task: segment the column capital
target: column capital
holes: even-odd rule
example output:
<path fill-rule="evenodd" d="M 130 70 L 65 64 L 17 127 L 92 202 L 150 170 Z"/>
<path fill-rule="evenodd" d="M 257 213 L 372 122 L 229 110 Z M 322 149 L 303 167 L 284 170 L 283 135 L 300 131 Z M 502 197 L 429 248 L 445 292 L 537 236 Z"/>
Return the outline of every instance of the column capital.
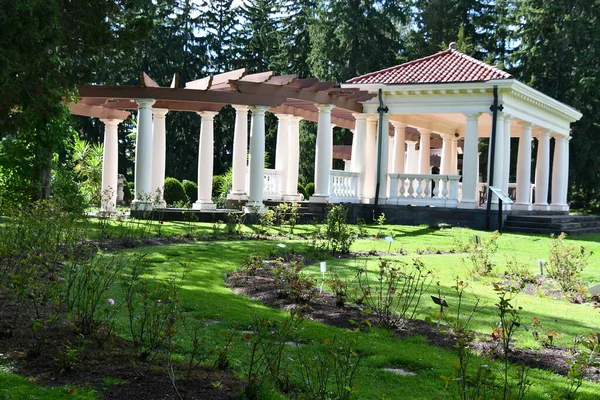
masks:
<path fill-rule="evenodd" d="M 257 105 L 258 106 L 254 106 L 250 107 L 250 111 L 255 115 L 265 115 L 263 114 L 271 108 L 272 107 L 267 106 Z"/>
<path fill-rule="evenodd" d="M 469 120 L 478 120 L 481 114 L 482 113 L 466 113 L 464 114 L 468 121 Z"/>
<path fill-rule="evenodd" d="M 432 131 L 432 130 L 425 128 L 417 128 L 417 129 L 421 135 L 431 135 Z"/>
<path fill-rule="evenodd" d="M 209 121 L 213 121 L 215 116 L 219 113 L 218 112 L 208 111 L 201 111 L 196 113 L 203 119 L 201 120 Z"/>
<path fill-rule="evenodd" d="M 533 127 L 533 123 L 529 121 L 525 121 L 521 120 L 518 122 L 522 129 L 531 129 Z"/>
<path fill-rule="evenodd" d="M 368 114 L 364 113 L 352 113 L 352 114 L 356 120 L 366 120 Z"/>
<path fill-rule="evenodd" d="M 404 142 L 408 145 L 415 145 L 415 147 L 418 142 L 418 141 L 407 140 Z"/>
<path fill-rule="evenodd" d="M 99 120 L 107 126 L 117 126 L 124 120 L 112 118 L 107 118 L 109 119 L 101 119 Z"/>
<path fill-rule="evenodd" d="M 536 136 L 538 137 L 538 140 L 542 138 L 550 138 L 551 132 L 549 129 L 543 129 L 545 130 L 541 130 Z"/>
<path fill-rule="evenodd" d="M 140 98 L 135 100 L 138 105 L 138 108 L 141 109 L 149 109 L 155 102 L 155 100 L 150 98 Z"/>
<path fill-rule="evenodd" d="M 331 112 L 332 109 L 336 107 L 335 106 L 331 104 L 316 104 L 317 109 L 318 107 L 319 112 Z"/>
<path fill-rule="evenodd" d="M 298 123 L 304 119 L 300 116 L 288 115 L 290 124 L 291 123 Z"/>
<path fill-rule="evenodd" d="M 235 112 L 247 113 L 250 109 L 250 107 L 245 105 L 232 105 L 232 107 L 237 111 Z"/>
<path fill-rule="evenodd" d="M 405 129 L 407 126 L 407 124 L 403 122 L 394 121 L 390 121 L 394 128 L 397 129 Z"/>
<path fill-rule="evenodd" d="M 157 108 L 153 108 L 152 111 L 154 116 L 157 117 L 161 118 L 165 118 L 167 114 L 170 111 L 167 109 Z"/>
<path fill-rule="evenodd" d="M 277 113 L 274 115 L 280 120 L 285 120 L 289 121 L 291 116 L 292 115 L 287 114 L 283 114 Z"/>
<path fill-rule="evenodd" d="M 379 118 L 378 119 L 378 115 L 374 114 L 367 114 L 367 118 L 366 118 L 368 122 L 377 122 Z"/>

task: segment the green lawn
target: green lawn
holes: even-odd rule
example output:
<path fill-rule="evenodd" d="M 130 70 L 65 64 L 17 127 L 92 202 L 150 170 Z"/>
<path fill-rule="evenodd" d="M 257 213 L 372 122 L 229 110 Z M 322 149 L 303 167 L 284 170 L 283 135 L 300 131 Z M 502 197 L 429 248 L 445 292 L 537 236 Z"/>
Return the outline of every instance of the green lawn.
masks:
<path fill-rule="evenodd" d="M 288 312 L 270 308 L 232 292 L 224 283 L 226 274 L 237 269 L 244 256 L 251 253 L 259 253 L 265 256 L 282 254 L 283 250 L 276 245 L 285 241 L 287 251 L 307 251 L 307 240 L 302 238 L 267 240 L 235 240 L 214 236 L 214 240 L 122 251 L 132 257 L 143 254 L 151 267 L 147 278 L 165 279 L 188 269 L 181 292 L 181 303 L 189 324 L 200 326 L 208 349 L 226 343 L 224 332 L 232 333 L 234 338 L 230 356 L 232 369 L 243 378 L 247 370 L 250 355 L 247 344 L 241 340 L 257 316 L 281 321 Z M 361 356 L 361 367 L 356 381 L 357 397 L 361 399 L 431 399 L 441 396 L 443 385 L 442 376 L 453 376 L 454 353 L 431 346 L 421 337 L 401 340 L 385 329 L 373 328 L 360 334 L 358 352 Z M 457 247 L 457 243 L 471 241 L 475 233 L 487 239 L 489 233 L 457 228 L 440 230 L 432 230 L 426 227 L 385 226 L 365 228 L 373 236 L 379 231 L 394 238 L 392 245 L 383 239 L 370 238 L 357 240 L 352 247 L 353 252 L 367 252 L 373 250 L 394 261 L 411 263 L 414 258 L 421 257 L 426 266 L 434 271 L 442 295 L 446 296 L 452 313 L 456 300 L 452 287 L 456 276 L 468 282 L 466 307 L 472 306 L 477 295 L 485 306 L 475 317 L 472 328 L 482 334 L 489 335 L 497 323 L 495 304 L 497 297 L 491 289 L 491 283 L 500 277 L 489 277 L 472 280 L 467 272 L 470 266 L 464 254 L 417 254 L 425 252 L 448 251 Z M 525 324 L 535 317 L 539 318 L 545 327 L 562 332 L 560 345 L 571 346 L 574 336 L 597 332 L 600 326 L 600 313 L 589 306 L 519 294 L 514 305 L 523 307 L 522 316 Z M 111 221 L 105 226 L 99 219 L 88 219 L 81 225 L 93 238 L 105 235 L 120 237 L 135 233 L 150 237 L 184 234 L 192 234 L 208 238 L 223 230 L 223 224 L 191 224 L 183 222 L 151 222 Z M 504 234 L 498 238 L 498 250 L 493 257 L 495 275 L 503 272 L 508 258 L 513 257 L 526 264 L 533 274 L 538 272 L 537 259 L 547 259 L 551 239 L 543 236 Z M 546 371 L 532 370 L 530 376 L 534 384 L 527 398 L 555 398 L 567 386 L 567 379 Z M 367 265 L 372 271 L 377 268 L 378 256 L 341 258 L 324 255 L 322 259 L 328 263 L 328 277 L 334 271 L 352 282 L 355 267 Z M 7 398 L 63 398 L 65 389 L 52 389 L 50 397 L 45 397 L 46 389 L 36 387 L 16 376 L 6 373 L 0 380 L 0 399 L 9 387 L 33 393 L 29 396 Z M 309 346 L 342 334 L 344 330 L 306 320 L 300 333 L 301 341 Z M 582 276 L 589 283 L 594 283 L 600 272 L 598 253 L 600 249 L 600 235 L 590 235 L 585 237 L 569 239 L 595 252 Z M 540 348 L 529 332 L 520 329 L 515 336 L 517 348 Z M 437 308 L 431 303 L 428 293 L 423 299 L 417 318 L 436 317 Z M 582 399 L 595 399 L 600 391 L 600 385 L 585 383 L 578 393 Z M 416 376 L 397 376 L 381 368 L 401 368 L 414 372 Z M 128 337 L 124 312 L 118 320 L 118 334 Z M 191 340 L 185 335 L 179 335 L 176 340 L 181 349 L 191 348 Z M 318 260 L 305 268 L 306 273 L 320 278 Z M 121 288 L 116 286 L 109 295 L 119 303 L 122 295 Z M 312 226 L 298 226 L 295 233 L 309 234 Z M 256 227 L 244 227 L 245 234 L 256 233 Z M 93 396 L 88 393 L 78 392 L 78 396 Z M 397 255 L 402 248 L 407 255 Z M 438 290 L 432 286 L 431 294 Z"/>

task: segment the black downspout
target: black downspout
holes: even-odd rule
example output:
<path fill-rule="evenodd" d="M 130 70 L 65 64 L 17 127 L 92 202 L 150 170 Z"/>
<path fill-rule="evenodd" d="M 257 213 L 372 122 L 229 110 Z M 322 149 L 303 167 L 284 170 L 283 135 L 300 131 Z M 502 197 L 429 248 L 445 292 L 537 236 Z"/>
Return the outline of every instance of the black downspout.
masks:
<path fill-rule="evenodd" d="M 490 231 L 491 215 L 492 192 L 490 187 L 494 185 L 493 177 L 494 175 L 495 150 L 496 144 L 496 139 L 497 115 L 498 111 L 503 111 L 503 105 L 498 106 L 498 87 L 494 85 L 493 90 L 493 94 L 494 98 L 493 103 L 489 110 L 493 112 L 492 122 L 491 137 L 491 144 L 489 149 L 490 153 L 490 169 L 488 172 L 489 177 L 488 188 L 486 211 L 486 229 Z"/>
<path fill-rule="evenodd" d="M 379 114 L 378 133 L 378 140 L 377 163 L 377 173 L 376 184 L 375 199 L 374 206 L 375 204 L 374 213 L 374 217 L 379 214 L 377 212 L 378 203 L 380 188 L 381 156 L 382 146 L 383 124 L 383 114 L 388 112 L 390 110 L 386 107 L 384 107 L 382 95 L 382 89 L 379 89 L 378 96 L 379 102 L 379 106 L 377 110 Z"/>

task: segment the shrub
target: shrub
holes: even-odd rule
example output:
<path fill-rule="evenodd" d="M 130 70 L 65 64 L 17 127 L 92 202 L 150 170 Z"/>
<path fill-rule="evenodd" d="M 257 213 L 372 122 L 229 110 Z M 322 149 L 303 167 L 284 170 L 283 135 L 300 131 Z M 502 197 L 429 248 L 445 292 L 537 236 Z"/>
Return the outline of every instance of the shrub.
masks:
<path fill-rule="evenodd" d="M 189 202 L 190 203 L 192 204 L 196 202 L 198 198 L 198 187 L 196 183 L 188 180 L 184 180 L 182 183 L 182 186 Z"/>
<path fill-rule="evenodd" d="M 337 205 L 332 207 L 328 213 L 326 220 L 326 224 L 325 237 L 328 243 L 328 247 L 334 255 L 338 251 L 342 253 L 349 253 L 352 244 L 357 237 L 347 223 L 347 209 L 342 205 Z"/>
<path fill-rule="evenodd" d="M 134 196 L 133 194 L 134 188 L 134 187 L 133 183 L 129 183 L 126 181 L 124 181 L 125 186 L 124 184 L 123 190 L 124 194 L 123 201 L 125 205 L 130 205 L 133 200 Z"/>
<path fill-rule="evenodd" d="M 53 201 L 63 210 L 69 212 L 82 215 L 88 205 L 84 196 L 79 190 L 75 174 L 73 170 L 64 166 L 59 166 L 53 170 L 51 185 L 51 193 Z"/>
<path fill-rule="evenodd" d="M 297 189 L 300 194 L 304 197 L 304 200 L 308 200 L 309 196 L 308 193 L 305 188 L 302 184 L 298 183 Z"/>
<path fill-rule="evenodd" d="M 549 264 L 548 269 L 548 273 L 552 278 L 556 279 L 559 285 L 564 292 L 576 292 L 581 288 L 580 275 L 581 272 L 587 264 L 589 258 L 592 253 L 581 246 L 574 245 L 570 245 L 565 242 L 566 234 L 563 232 L 554 240 L 550 248 Z"/>
<path fill-rule="evenodd" d="M 308 195 L 307 199 L 314 194 L 315 188 L 315 186 L 313 182 L 311 182 L 307 184 L 306 183 L 305 188 L 306 194 Z"/>
<path fill-rule="evenodd" d="M 491 257 L 496 251 L 498 246 L 496 242 L 499 236 L 498 230 L 492 233 L 489 239 L 481 238 L 477 235 L 478 240 L 475 240 L 468 249 L 468 258 L 472 264 L 471 274 L 473 277 L 486 276 L 492 272 L 493 265 L 491 261 Z"/>
<path fill-rule="evenodd" d="M 186 202 L 187 198 L 186 194 L 180 181 L 174 178 L 167 177 L 164 182 L 164 199 L 168 205 L 170 205 L 179 202 Z"/>

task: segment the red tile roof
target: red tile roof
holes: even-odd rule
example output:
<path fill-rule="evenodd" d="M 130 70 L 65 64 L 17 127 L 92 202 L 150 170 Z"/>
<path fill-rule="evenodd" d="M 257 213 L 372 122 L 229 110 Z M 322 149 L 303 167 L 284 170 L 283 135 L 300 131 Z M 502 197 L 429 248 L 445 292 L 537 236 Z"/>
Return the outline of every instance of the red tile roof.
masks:
<path fill-rule="evenodd" d="M 345 83 L 352 84 L 413 84 L 436 83 L 477 82 L 499 79 L 512 79 L 513 75 L 475 59 L 460 52 L 451 47 L 449 49 L 430 56 L 385 69 L 350 79 Z"/>

